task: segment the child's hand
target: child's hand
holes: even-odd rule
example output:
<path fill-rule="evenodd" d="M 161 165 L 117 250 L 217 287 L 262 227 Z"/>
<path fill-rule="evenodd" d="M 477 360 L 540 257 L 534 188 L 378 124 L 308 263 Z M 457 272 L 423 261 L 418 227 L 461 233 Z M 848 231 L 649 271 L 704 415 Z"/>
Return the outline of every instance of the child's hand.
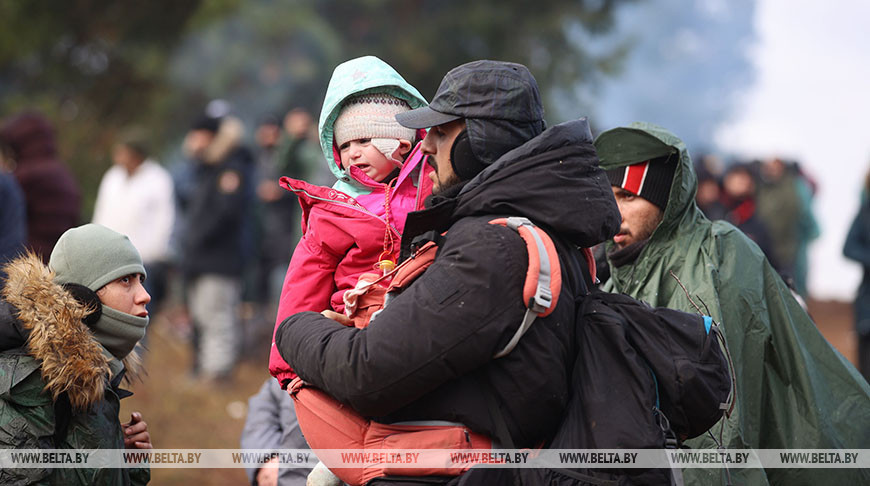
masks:
<path fill-rule="evenodd" d="M 137 412 L 132 412 L 130 422 L 121 424 L 124 434 L 124 443 L 126 448 L 133 449 L 152 449 L 152 445 L 150 439 L 150 435 L 147 430 L 147 424 L 142 419 L 141 413 Z"/>
<path fill-rule="evenodd" d="M 322 315 L 339 323 L 343 325 L 353 327 L 353 321 L 349 318 L 343 314 L 338 313 L 330 310 L 325 310 L 321 312 Z"/>
<path fill-rule="evenodd" d="M 256 483 L 261 486 L 273 486 L 277 485 L 278 477 L 278 457 L 273 457 L 261 466 L 256 475 Z"/>

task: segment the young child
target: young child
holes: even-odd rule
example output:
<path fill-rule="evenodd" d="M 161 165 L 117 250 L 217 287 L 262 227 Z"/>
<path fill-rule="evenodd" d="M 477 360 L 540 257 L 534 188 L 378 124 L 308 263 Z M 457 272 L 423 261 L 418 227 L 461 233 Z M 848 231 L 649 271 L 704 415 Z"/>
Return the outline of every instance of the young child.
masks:
<path fill-rule="evenodd" d="M 329 84 L 321 114 L 319 127 L 321 144 L 328 166 L 338 181 L 331 189 L 284 177 L 280 180 L 282 186 L 298 195 L 302 209 L 302 237 L 292 257 L 284 282 L 275 327 L 296 312 L 332 310 L 341 314 L 344 310 L 343 293 L 354 288 L 363 273 L 386 272 L 394 267 L 399 253 L 401 236 L 407 213 L 423 208 L 423 199 L 431 193 L 431 180 L 426 176 L 432 169 L 426 164 L 418 142 L 426 134 L 402 127 L 395 121 L 395 114 L 427 105 L 425 99 L 390 66 L 376 57 L 368 56 L 348 61 L 336 67 Z M 296 376 L 277 351 L 273 337 L 270 359 L 270 371 L 284 387 Z"/>

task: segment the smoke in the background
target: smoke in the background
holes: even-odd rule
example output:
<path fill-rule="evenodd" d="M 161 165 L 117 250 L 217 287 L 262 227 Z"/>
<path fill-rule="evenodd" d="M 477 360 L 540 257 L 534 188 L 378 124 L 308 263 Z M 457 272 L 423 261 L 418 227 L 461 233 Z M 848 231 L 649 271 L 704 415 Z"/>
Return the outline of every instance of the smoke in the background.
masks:
<path fill-rule="evenodd" d="M 755 0 L 652 0 L 627 6 L 619 12 L 614 38 L 628 36 L 635 41 L 624 63 L 622 74 L 606 82 L 596 96 L 592 117 L 594 126 L 600 130 L 634 121 L 649 121 L 666 127 L 682 137 L 692 153 L 712 148 L 714 130 L 728 116 L 734 107 L 734 94 L 754 81 L 753 67 L 748 57 L 748 47 L 755 39 L 753 24 Z"/>
<path fill-rule="evenodd" d="M 758 79 L 742 93 L 735 104 L 734 117 L 723 124 L 717 134 L 717 144 L 746 156 L 786 155 L 800 161 L 820 184 L 814 203 L 816 217 L 822 229 L 821 237 L 811 245 L 809 284 L 811 295 L 823 299 L 851 300 L 860 281 L 861 265 L 844 259 L 842 251 L 848 228 L 858 208 L 861 188 L 870 155 L 867 115 L 870 111 L 870 92 L 867 88 L 870 77 L 870 58 L 867 51 L 866 26 L 870 13 L 870 2 L 849 0 L 835 0 L 823 3 L 780 0 L 759 0 L 754 22 L 760 39 L 750 52 Z"/>
<path fill-rule="evenodd" d="M 186 106 L 187 112 L 201 113 L 210 99 L 224 99 L 229 103 L 230 111 L 251 127 L 266 113 L 280 117 L 294 107 L 304 107 L 317 117 L 328 77 L 338 56 L 338 46 L 330 30 L 315 17 L 302 10 L 277 9 L 258 1 L 240 9 L 238 14 L 207 26 L 188 35 L 173 55 L 170 65 L 170 80 L 175 89 L 187 94 L 187 100 L 192 106 Z"/>

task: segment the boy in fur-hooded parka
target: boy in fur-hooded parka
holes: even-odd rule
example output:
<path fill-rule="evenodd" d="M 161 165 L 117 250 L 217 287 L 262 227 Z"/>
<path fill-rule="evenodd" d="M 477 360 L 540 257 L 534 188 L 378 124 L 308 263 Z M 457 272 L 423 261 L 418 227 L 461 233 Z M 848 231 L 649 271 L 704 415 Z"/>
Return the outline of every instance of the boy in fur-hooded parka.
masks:
<path fill-rule="evenodd" d="M 120 399 L 132 394 L 118 387 L 126 373 L 135 373 L 138 361 L 133 348 L 144 335 L 148 317 L 145 306 L 151 298 L 141 286 L 145 273 L 139 254 L 126 237 L 99 225 L 90 224 L 69 230 L 61 236 L 51 255 L 48 268 L 35 254 L 27 254 L 5 265 L 7 276 L 0 298 L 0 447 L 19 449 L 100 449 L 151 448 L 150 437 L 139 413 L 134 413 L 130 422 L 122 424 L 119 419 Z M 148 483 L 150 475 L 149 469 L 69 468 L 7 468 L 0 471 L 0 484 L 126 485 Z"/>

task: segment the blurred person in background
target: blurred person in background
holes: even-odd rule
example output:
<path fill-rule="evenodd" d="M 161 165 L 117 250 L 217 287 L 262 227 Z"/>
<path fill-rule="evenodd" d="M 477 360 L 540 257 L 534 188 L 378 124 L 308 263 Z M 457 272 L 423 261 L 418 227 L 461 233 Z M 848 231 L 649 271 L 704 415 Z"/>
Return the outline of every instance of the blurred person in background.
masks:
<path fill-rule="evenodd" d="M 112 152 L 113 165 L 102 178 L 96 199 L 93 221 L 128 236 L 141 254 L 148 276 L 145 287 L 152 298 L 149 308 L 152 314 L 165 294 L 167 265 L 169 254 L 169 239 L 175 215 L 173 188 L 173 183 L 168 171 L 150 157 L 147 134 L 140 129 L 132 128 L 123 133 Z"/>
<path fill-rule="evenodd" d="M 738 228 L 758 245 L 773 267 L 779 271 L 780 269 L 772 248 L 772 243 L 767 229 L 757 215 L 756 206 L 756 177 L 750 166 L 740 163 L 734 163 L 725 172 L 722 185 L 723 189 L 720 200 L 725 213 L 721 219 L 726 220 Z M 699 181 L 699 192 L 701 186 Z"/>
<path fill-rule="evenodd" d="M 301 108 L 294 108 L 287 113 L 280 124 L 272 115 L 265 117 L 258 128 L 256 135 L 259 150 L 258 163 L 257 197 L 265 207 L 262 221 L 265 229 L 263 245 L 261 249 L 264 258 L 268 259 L 274 271 L 270 283 L 270 297 L 277 301 L 291 255 L 300 236 L 300 208 L 295 194 L 280 187 L 278 181 L 283 176 L 305 180 L 317 185 L 330 185 L 334 177 L 325 164 L 318 140 L 317 129 L 309 112 Z"/>
<path fill-rule="evenodd" d="M 262 118 L 255 133 L 258 150 L 256 192 L 259 205 L 259 288 L 269 305 L 268 310 L 271 315 L 261 342 L 251 342 L 261 350 L 267 349 L 262 344 L 271 341 L 271 334 L 285 274 L 300 234 L 300 208 L 297 196 L 279 185 L 278 180 L 283 176 L 307 180 L 319 185 L 334 177 L 326 166 L 318 141 L 317 129 L 309 112 L 301 108 L 294 108 L 287 113 L 282 121 L 268 114 Z M 241 439 L 241 447 L 247 449 L 307 449 L 308 445 L 298 425 L 293 401 L 276 379 L 268 378 L 258 393 L 250 398 L 247 417 Z M 251 485 L 265 486 L 278 485 L 304 485 L 311 468 L 278 468 L 277 457 L 259 467 L 246 469 Z"/>
<path fill-rule="evenodd" d="M 249 399 L 247 416 L 239 445 L 244 449 L 273 450 L 277 452 L 283 449 L 309 449 L 308 444 L 303 436 L 296 417 L 294 401 L 287 392 L 282 389 L 278 381 L 269 377 L 263 384 L 258 392 Z M 279 469 L 278 458 L 275 457 L 259 466 L 246 469 L 250 484 L 256 486 L 305 486 L 307 477 L 312 468 L 284 467 Z"/>
<path fill-rule="evenodd" d="M 298 237 L 298 204 L 296 195 L 279 187 L 278 179 L 290 172 L 298 172 L 289 167 L 285 155 L 282 121 L 272 114 L 262 116 L 255 132 L 256 148 L 257 152 L 255 181 L 256 191 L 255 226 L 257 257 L 255 264 L 250 266 L 247 272 L 246 301 L 250 303 L 249 310 L 245 313 L 249 318 L 250 326 L 246 342 L 246 349 L 263 351 L 263 343 L 270 340 L 284 276 Z"/>
<path fill-rule="evenodd" d="M 334 176 L 323 160 L 323 154 L 320 147 L 318 130 L 311 113 L 304 108 L 296 107 L 287 112 L 283 121 L 283 125 L 285 136 L 280 148 L 280 157 L 287 176 L 309 181 L 313 184 L 321 186 L 330 186 L 334 180 Z"/>
<path fill-rule="evenodd" d="M 696 202 L 698 206 L 708 219 L 712 221 L 724 219 L 726 211 L 721 201 L 722 193 L 721 181 L 722 173 L 721 165 L 718 158 L 710 154 L 700 156 L 695 166 L 695 169 L 698 176 L 698 190 L 696 196 Z"/>
<path fill-rule="evenodd" d="M 11 260 L 23 250 L 27 239 L 26 226 L 26 208 L 23 194 L 15 178 L 7 169 L 6 163 L 5 148 L 0 143 L 0 266 Z M 5 275 L 0 269 L 0 288 L 2 286 Z"/>
<path fill-rule="evenodd" d="M 870 172 L 868 172 L 864 181 L 859 210 L 851 226 L 846 239 L 843 252 L 846 257 L 859 263 L 863 266 L 863 278 L 854 301 L 854 312 L 855 328 L 858 338 L 858 367 L 865 379 L 870 380 Z"/>
<path fill-rule="evenodd" d="M 219 118 L 203 115 L 194 121 L 184 140 L 184 152 L 189 158 L 187 173 L 190 179 L 187 188 L 177 200 L 179 204 L 178 223 L 179 266 L 185 282 L 186 300 L 193 326 L 193 345 L 195 353 L 193 376 L 206 381 L 225 381 L 230 379 L 239 355 L 238 343 L 240 335 L 239 308 L 241 299 L 243 270 L 249 254 L 249 209 L 252 202 L 251 178 L 254 164 L 253 155 L 242 143 L 245 128 L 238 119 L 229 115 Z"/>
<path fill-rule="evenodd" d="M 776 157 L 760 163 L 760 175 L 757 200 L 757 213 L 762 222 L 768 230 L 771 240 L 773 253 L 779 266 L 780 272 L 788 279 L 792 279 L 797 292 L 806 299 L 807 296 L 808 254 L 809 243 L 820 235 L 820 230 L 812 210 L 813 184 L 802 172 L 798 164 L 793 162 L 788 163 Z"/>
<path fill-rule="evenodd" d="M 68 229 L 79 224 L 81 197 L 78 185 L 67 165 L 58 158 L 55 131 L 50 122 L 41 114 L 34 112 L 23 112 L 5 121 L 0 128 L 0 144 L 6 146 L 4 156 L 5 162 L 11 169 L 25 197 L 28 230 L 27 247 L 41 257 L 46 264 L 49 254 L 60 236 Z"/>

